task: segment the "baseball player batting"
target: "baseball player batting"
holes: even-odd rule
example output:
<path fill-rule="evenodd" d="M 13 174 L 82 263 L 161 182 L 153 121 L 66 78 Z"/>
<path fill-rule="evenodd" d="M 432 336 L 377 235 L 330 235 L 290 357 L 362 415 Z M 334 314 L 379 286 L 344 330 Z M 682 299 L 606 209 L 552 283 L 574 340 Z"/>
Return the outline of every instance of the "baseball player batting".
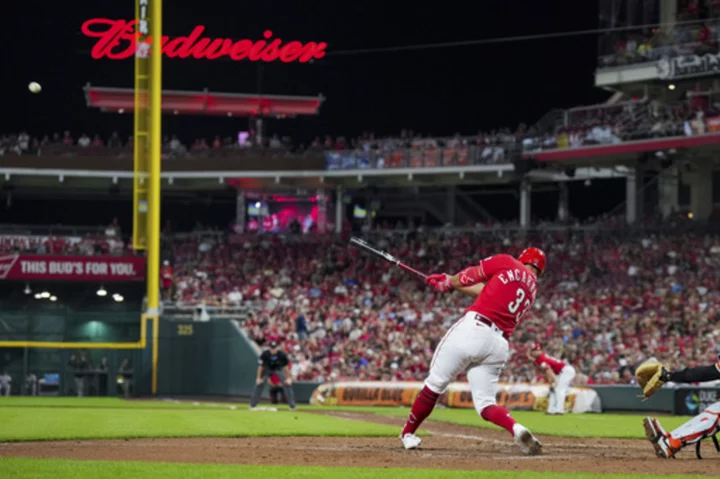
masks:
<path fill-rule="evenodd" d="M 544 272 L 546 261 L 545 254 L 538 248 L 528 248 L 516 259 L 509 255 L 503 254 L 492 256 L 483 260 L 476 266 L 469 267 L 455 275 L 435 274 L 426 277 L 426 283 L 438 292 L 445 293 L 455 289 L 476 299 L 464 314 L 447 332 L 435 350 L 428 376 L 421 391 L 416 398 L 400 436 L 404 449 L 413 449 L 420 446 L 422 440 L 414 434 L 424 420 L 431 414 L 438 399 L 459 374 L 466 371 L 476 411 L 483 419 L 506 429 L 527 456 L 540 454 L 542 445 L 529 430 L 516 422 L 505 408 L 496 405 L 496 392 L 499 376 L 509 356 L 508 339 L 523 316 L 531 307 L 535 301 L 537 289 L 537 277 Z"/>
<path fill-rule="evenodd" d="M 678 452 L 686 446 L 696 443 L 696 455 L 700 459 L 700 442 L 706 438 L 712 438 L 718 451 L 720 447 L 716 437 L 720 430 L 720 402 L 715 402 L 704 411 L 669 433 L 665 431 L 657 418 L 648 417 L 643 420 L 646 436 L 652 444 L 658 457 L 665 458 L 674 458 Z M 684 383 L 694 383 L 720 380 L 720 356 L 718 362 L 713 365 L 683 369 L 678 371 L 668 371 L 661 363 L 653 362 L 642 364 L 636 371 L 636 376 L 646 398 L 651 396 L 667 382 Z"/>
<path fill-rule="evenodd" d="M 570 365 L 562 361 L 552 357 L 544 353 L 540 344 L 536 342 L 531 349 L 529 356 L 535 366 L 540 370 L 550 386 L 549 399 L 547 413 L 549 415 L 563 415 L 565 411 L 565 401 L 572 382 L 576 375 L 575 369 Z"/>

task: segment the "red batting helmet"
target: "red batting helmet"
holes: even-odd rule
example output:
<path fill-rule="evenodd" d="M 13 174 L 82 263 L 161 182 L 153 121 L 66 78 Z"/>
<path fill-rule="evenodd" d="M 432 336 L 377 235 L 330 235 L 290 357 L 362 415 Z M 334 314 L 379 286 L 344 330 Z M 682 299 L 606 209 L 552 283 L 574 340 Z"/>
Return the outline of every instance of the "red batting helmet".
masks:
<path fill-rule="evenodd" d="M 540 274 L 544 272 L 546 264 L 546 258 L 545 253 L 541 249 L 533 247 L 526 248 L 519 256 L 517 260 L 524 264 L 533 266 L 539 270 Z"/>

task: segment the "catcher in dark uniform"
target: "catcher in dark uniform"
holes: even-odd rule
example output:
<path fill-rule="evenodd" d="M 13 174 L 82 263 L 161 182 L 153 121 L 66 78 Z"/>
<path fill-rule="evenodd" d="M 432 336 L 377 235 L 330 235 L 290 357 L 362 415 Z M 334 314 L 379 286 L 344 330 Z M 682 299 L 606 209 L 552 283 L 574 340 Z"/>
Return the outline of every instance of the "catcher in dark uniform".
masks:
<path fill-rule="evenodd" d="M 268 349 L 261 354 L 258 361 L 258 367 L 256 379 L 256 384 L 251 398 L 250 407 L 252 409 L 258 404 L 264 388 L 266 384 L 272 375 L 276 375 L 283 385 L 286 400 L 291 410 L 295 410 L 295 406 L 294 393 L 292 387 L 292 381 L 288 367 L 289 361 L 286 353 L 279 349 L 277 341 L 271 341 Z"/>
<path fill-rule="evenodd" d="M 674 458 L 678 452 L 686 446 L 696 444 L 696 455 L 700 458 L 700 444 L 703 439 L 712 438 L 716 448 L 720 453 L 720 445 L 716 436 L 720 431 L 720 401 L 712 404 L 703 412 L 669 433 L 665 431 L 657 418 L 647 417 L 643 421 L 647 438 L 651 441 L 658 457 L 667 458 Z M 720 380 L 720 355 L 717 363 L 711 365 L 684 369 L 676 371 L 668 371 L 661 363 L 653 362 L 642 364 L 636 371 L 636 376 L 646 398 L 651 396 L 667 382 L 680 383 L 696 383 Z"/>

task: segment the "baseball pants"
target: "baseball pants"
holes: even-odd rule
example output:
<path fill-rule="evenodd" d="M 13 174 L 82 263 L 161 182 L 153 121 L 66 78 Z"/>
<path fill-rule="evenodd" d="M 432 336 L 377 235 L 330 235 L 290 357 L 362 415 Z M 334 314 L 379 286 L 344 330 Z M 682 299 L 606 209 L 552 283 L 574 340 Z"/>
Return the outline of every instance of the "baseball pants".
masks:
<path fill-rule="evenodd" d="M 565 401 L 571 384 L 575 377 L 576 373 L 575 369 L 571 365 L 566 365 L 556 377 L 556 383 L 554 389 L 549 393 L 548 414 L 564 414 L 565 410 Z"/>
<path fill-rule="evenodd" d="M 262 384 L 256 384 L 251 398 L 250 407 L 254 407 L 259 403 L 262 393 L 269 378 L 272 374 L 276 374 L 282 383 L 285 395 L 289 406 L 294 408 L 295 406 L 294 392 L 292 386 L 288 386 L 285 382 L 287 377 L 284 371 L 272 371 L 264 368 L 262 374 Z"/>
<path fill-rule="evenodd" d="M 467 371 L 467 375 L 475 408 L 479 415 L 488 406 L 496 404 L 496 396 L 498 379 L 509 356 L 509 346 L 500 329 L 495 326 L 489 326 L 478 320 L 479 314 L 469 311 L 449 329 L 437 347 L 432 360 L 429 375 L 424 384 L 437 394 L 443 394 L 449 385 L 460 374 Z"/>
<path fill-rule="evenodd" d="M 720 401 L 709 405 L 706 410 L 691 419 L 671 432 L 670 436 L 675 439 L 681 439 L 686 444 L 693 444 L 701 440 L 712 436 L 716 434 L 720 433 Z"/>

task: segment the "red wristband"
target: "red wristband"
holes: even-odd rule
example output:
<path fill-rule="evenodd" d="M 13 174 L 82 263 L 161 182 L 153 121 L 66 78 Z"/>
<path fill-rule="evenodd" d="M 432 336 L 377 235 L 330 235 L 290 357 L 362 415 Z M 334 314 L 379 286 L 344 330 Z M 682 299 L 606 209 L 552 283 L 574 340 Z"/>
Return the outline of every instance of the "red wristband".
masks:
<path fill-rule="evenodd" d="M 458 280 L 463 287 L 471 286 L 480 283 L 482 279 L 479 272 L 479 268 L 476 266 L 471 266 L 462 271 L 458 275 Z"/>

